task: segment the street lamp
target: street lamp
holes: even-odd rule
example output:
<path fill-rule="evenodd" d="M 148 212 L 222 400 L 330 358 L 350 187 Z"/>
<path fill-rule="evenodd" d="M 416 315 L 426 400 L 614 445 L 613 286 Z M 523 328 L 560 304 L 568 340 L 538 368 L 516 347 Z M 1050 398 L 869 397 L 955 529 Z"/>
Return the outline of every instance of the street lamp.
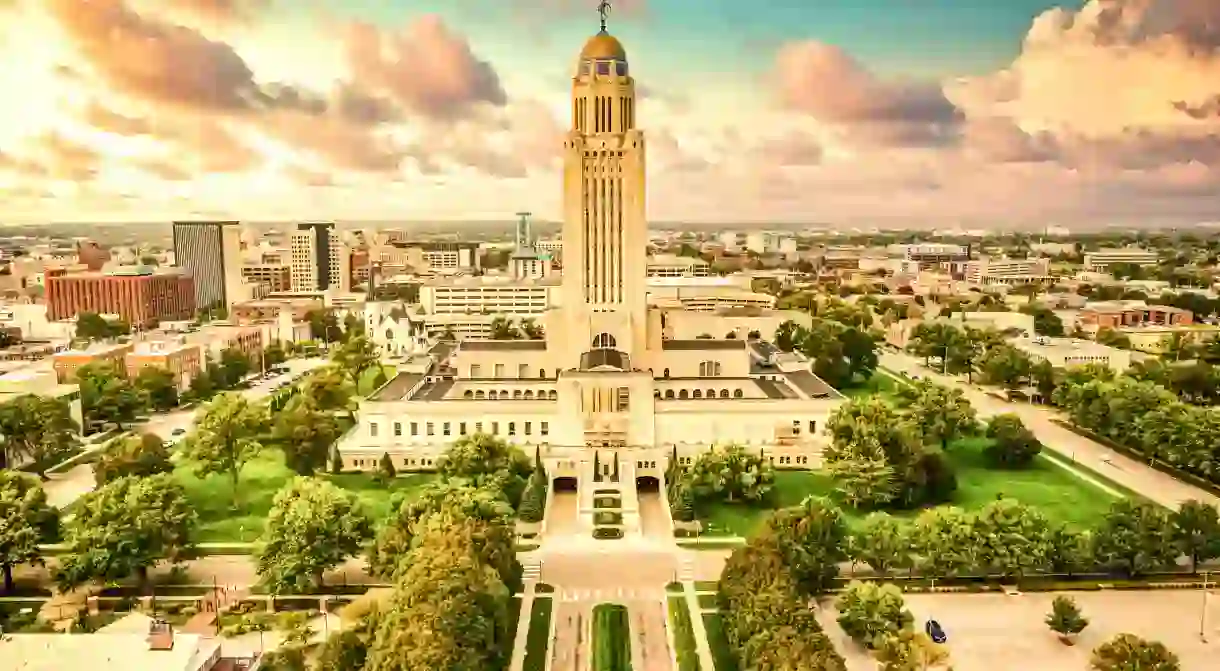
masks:
<path fill-rule="evenodd" d="M 1201 640 L 1205 643 L 1207 642 L 1206 627 L 1206 619 L 1209 593 L 1208 586 L 1209 572 L 1205 571 L 1203 575 L 1202 598 L 1200 616 L 1200 624 L 1199 633 Z"/>

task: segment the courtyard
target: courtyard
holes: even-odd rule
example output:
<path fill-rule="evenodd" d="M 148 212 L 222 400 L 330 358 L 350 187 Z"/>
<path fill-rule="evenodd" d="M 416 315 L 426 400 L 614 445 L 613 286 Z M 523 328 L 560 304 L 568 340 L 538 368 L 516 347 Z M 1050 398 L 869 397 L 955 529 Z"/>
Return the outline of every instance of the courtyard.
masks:
<path fill-rule="evenodd" d="M 225 475 L 211 475 L 201 479 L 189 465 L 178 464 L 173 473 L 176 480 L 181 484 L 192 507 L 199 515 L 199 525 L 195 540 L 199 542 L 253 542 L 260 536 L 274 497 L 295 475 L 284 463 L 280 451 L 268 449 L 246 464 L 241 472 L 238 501 L 234 506 L 231 480 Z M 388 516 L 394 495 L 413 492 L 436 477 L 428 473 L 399 475 L 387 483 L 378 482 L 372 475 L 363 473 L 319 474 L 335 485 L 354 494 L 375 524 Z"/>
<path fill-rule="evenodd" d="M 1180 657 L 1182 671 L 1203 671 L 1216 668 L 1220 649 L 1220 597 L 1209 595 L 1205 626 L 1209 641 L 1204 641 L 1199 634 L 1205 595 L 1197 590 L 1165 590 L 1157 591 L 1106 591 L 1070 593 L 1091 623 L 1074 646 L 1065 646 L 1049 631 L 1044 620 L 1057 593 L 1030 593 L 1011 596 L 1000 594 L 908 594 L 904 597 L 918 627 L 929 618 L 938 620 L 946 630 L 953 669 L 960 671 L 1028 671 L 1038 669 L 1061 671 L 1086 671 L 1092 649 L 1118 633 L 1131 633 L 1149 640 L 1159 640 Z M 819 618 L 841 654 L 847 659 L 849 671 L 873 671 L 877 663 L 838 628 L 832 606 Z"/>
<path fill-rule="evenodd" d="M 1037 459 L 1030 468 L 1022 470 L 1000 470 L 987 467 L 981 453 L 988 443 L 986 438 L 968 438 L 954 442 L 946 452 L 956 468 L 958 487 L 952 504 L 967 511 L 977 510 L 998 498 L 1013 499 L 1037 508 L 1050 519 L 1083 529 L 1095 527 L 1102 519 L 1115 498 L 1114 494 L 1045 459 Z M 823 472 L 787 470 L 777 472 L 775 501 L 772 507 L 717 504 L 708 505 L 700 512 L 705 535 L 749 537 L 774 509 L 796 505 L 809 495 L 836 498 L 835 486 L 829 475 Z M 844 508 L 849 521 L 857 521 L 867 514 Z M 895 511 L 895 516 L 911 518 L 921 511 Z"/>

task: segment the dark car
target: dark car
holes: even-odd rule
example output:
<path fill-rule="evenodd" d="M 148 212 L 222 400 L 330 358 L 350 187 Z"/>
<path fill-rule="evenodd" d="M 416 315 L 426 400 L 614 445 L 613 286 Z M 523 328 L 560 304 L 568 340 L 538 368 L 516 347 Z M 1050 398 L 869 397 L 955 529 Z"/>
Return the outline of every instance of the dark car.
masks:
<path fill-rule="evenodd" d="M 925 631 L 926 633 L 932 641 L 938 644 L 944 644 L 947 640 L 947 635 L 939 623 L 935 620 L 929 619 L 925 624 Z"/>

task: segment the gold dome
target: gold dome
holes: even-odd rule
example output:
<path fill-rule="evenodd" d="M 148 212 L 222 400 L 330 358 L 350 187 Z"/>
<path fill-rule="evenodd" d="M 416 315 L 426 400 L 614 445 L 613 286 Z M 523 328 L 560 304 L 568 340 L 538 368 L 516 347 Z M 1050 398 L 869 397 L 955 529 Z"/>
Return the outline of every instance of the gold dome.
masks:
<path fill-rule="evenodd" d="M 580 56 L 581 60 L 596 59 L 614 59 L 626 61 L 626 51 L 618 39 L 603 31 L 589 38 L 582 49 Z"/>

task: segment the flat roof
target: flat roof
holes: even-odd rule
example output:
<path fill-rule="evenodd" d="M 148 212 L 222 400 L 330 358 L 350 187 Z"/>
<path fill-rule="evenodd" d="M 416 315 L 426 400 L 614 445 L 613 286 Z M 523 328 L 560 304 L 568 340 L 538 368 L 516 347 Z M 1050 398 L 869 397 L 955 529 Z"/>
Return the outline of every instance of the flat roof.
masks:
<path fill-rule="evenodd" d="M 477 351 L 546 351 L 546 344 L 545 340 L 463 340 L 458 347 L 462 350 Z"/>
<path fill-rule="evenodd" d="M 422 386 L 411 396 L 410 400 L 425 401 L 437 401 L 444 400 L 446 395 L 455 383 L 453 380 L 440 380 L 436 382 L 427 383 Z"/>
<path fill-rule="evenodd" d="M 396 376 L 368 397 L 368 401 L 388 401 L 403 400 L 412 389 L 427 376 L 417 373 L 399 372 Z"/>
<path fill-rule="evenodd" d="M 193 671 L 220 646 L 219 641 L 206 639 L 196 634 L 174 633 L 174 646 L 168 650 L 150 650 L 146 633 L 47 634 L 6 634 L 0 645 L 0 668 L 27 671 L 62 671 L 66 669 L 89 669 L 93 671 Z"/>
<path fill-rule="evenodd" d="M 662 340 L 662 350 L 681 351 L 726 350 L 744 349 L 747 341 L 741 340 L 691 339 L 693 340 Z"/>
<path fill-rule="evenodd" d="M 755 379 L 754 381 L 761 391 L 770 399 L 786 399 L 795 397 L 789 389 L 770 380 L 762 379 Z"/>
<path fill-rule="evenodd" d="M 795 387 L 812 398 L 840 398 L 841 394 L 827 383 L 809 371 L 796 371 L 784 373 L 785 378 Z"/>

